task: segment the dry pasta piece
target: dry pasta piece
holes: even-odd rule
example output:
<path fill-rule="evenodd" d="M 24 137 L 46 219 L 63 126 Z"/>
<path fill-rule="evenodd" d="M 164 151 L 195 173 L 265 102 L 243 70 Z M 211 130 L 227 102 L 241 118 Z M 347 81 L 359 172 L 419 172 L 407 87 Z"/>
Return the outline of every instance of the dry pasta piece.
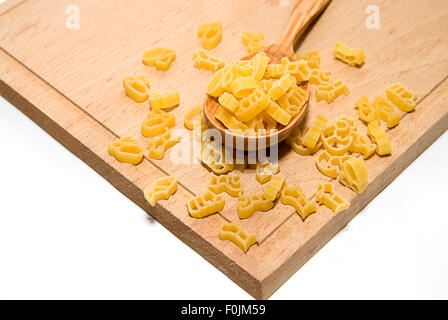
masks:
<path fill-rule="evenodd" d="M 213 23 L 208 23 L 200 24 L 198 28 L 198 34 L 197 32 L 198 37 L 202 39 L 202 46 L 204 49 L 211 50 L 218 46 L 222 39 L 222 23 L 220 22 L 211 22 Z"/>
<path fill-rule="evenodd" d="M 309 148 L 303 145 L 303 139 L 301 131 L 299 128 L 298 128 L 293 131 L 293 133 L 286 139 L 286 143 L 291 146 L 292 149 L 298 154 L 303 156 L 312 155 L 314 154 L 321 149 L 322 145 L 319 141 L 314 148 Z M 306 136 L 306 134 L 309 129 L 306 129 L 304 133 Z"/>
<path fill-rule="evenodd" d="M 340 181 L 343 185 L 347 186 L 354 191 L 359 194 L 363 193 L 367 187 L 368 183 L 368 172 L 366 168 L 364 160 L 357 158 L 351 158 L 344 162 L 342 170 L 340 173 Z"/>
<path fill-rule="evenodd" d="M 187 129 L 192 130 L 194 130 L 194 124 L 193 119 L 203 114 L 202 113 L 203 109 L 202 106 L 198 105 L 190 109 L 189 111 L 186 115 L 184 119 L 184 125 Z"/>
<path fill-rule="evenodd" d="M 243 44 L 247 46 L 249 54 L 253 53 L 260 50 L 264 48 L 265 46 L 262 41 L 264 38 L 264 33 L 262 32 L 258 32 L 258 33 L 251 31 L 247 31 L 242 33 L 242 40 Z"/>
<path fill-rule="evenodd" d="M 299 114 L 302 109 L 309 99 L 309 92 L 297 86 L 293 86 L 290 90 L 286 95 L 287 106 L 283 108 L 286 110 L 285 111 L 289 113 L 292 117 L 294 117 Z M 279 105 L 281 103 L 281 99 L 279 99 L 278 101 Z"/>
<path fill-rule="evenodd" d="M 285 179 L 281 177 L 277 176 L 272 176 L 271 180 L 269 182 L 266 186 L 264 192 L 264 194 L 265 198 L 271 201 L 276 201 L 274 200 L 278 199 L 285 184 Z"/>
<path fill-rule="evenodd" d="M 224 92 L 219 98 L 218 100 L 221 106 L 225 108 L 227 110 L 232 113 L 235 113 L 239 107 L 239 101 L 231 94 L 227 92 Z"/>
<path fill-rule="evenodd" d="M 355 131 L 352 131 L 351 134 L 353 137 L 353 142 L 350 148 L 349 147 L 349 151 L 355 153 L 359 153 L 363 155 L 364 159 L 367 159 L 375 153 L 377 146 L 374 144 L 370 143 L 370 142 L 366 136 L 363 136 Z"/>
<path fill-rule="evenodd" d="M 229 163 L 225 163 L 224 158 L 225 158 L 225 154 L 224 150 L 222 146 L 217 147 L 214 143 L 209 142 L 202 145 L 201 150 L 201 162 L 209 168 L 216 174 L 220 175 L 225 174 L 234 170 L 233 164 Z"/>
<path fill-rule="evenodd" d="M 282 192 L 280 200 L 281 200 L 282 204 L 289 205 L 295 208 L 297 213 L 300 215 L 304 221 L 308 216 L 316 211 L 316 200 L 308 200 L 305 195 L 303 191 L 299 186 L 291 187 L 286 186 Z"/>
<path fill-rule="evenodd" d="M 240 60 L 242 61 L 238 61 L 234 62 L 234 66 L 236 73 L 236 77 L 247 77 L 252 76 L 254 70 L 253 61 L 249 60 Z"/>
<path fill-rule="evenodd" d="M 175 125 L 175 119 L 174 115 L 168 113 L 161 110 L 152 110 L 148 115 L 147 119 L 142 123 L 141 132 L 143 136 L 148 138 L 160 135 L 166 132 L 170 128 Z"/>
<path fill-rule="evenodd" d="M 310 149 L 314 149 L 317 145 L 319 141 L 321 135 L 327 124 L 328 120 L 324 117 L 321 115 L 317 115 L 314 121 L 311 126 L 306 132 L 303 138 L 303 145 L 308 148 Z"/>
<path fill-rule="evenodd" d="M 226 192 L 233 197 L 238 197 L 242 191 L 242 189 L 240 181 L 239 176 L 235 175 L 224 175 L 218 176 L 211 173 L 211 179 L 210 183 L 209 188 L 213 193 L 218 194 Z"/>
<path fill-rule="evenodd" d="M 290 75 L 286 74 L 283 76 L 278 80 L 274 82 L 272 87 L 269 91 L 269 95 L 271 99 L 275 101 L 279 99 L 281 96 L 285 95 L 295 82 L 294 78 Z"/>
<path fill-rule="evenodd" d="M 352 146 L 353 142 L 353 135 L 350 134 L 354 131 L 354 121 L 344 118 L 340 118 L 334 123 L 328 126 L 322 131 L 321 140 L 324 147 L 331 155 L 336 156 L 341 156 L 345 154 L 349 151 Z"/>
<path fill-rule="evenodd" d="M 237 119 L 229 112 L 225 109 L 221 108 L 219 108 L 216 113 L 214 117 L 222 123 L 223 123 L 225 127 L 231 130 L 237 130 L 246 131 L 248 128 L 245 124 L 241 122 Z"/>
<path fill-rule="evenodd" d="M 231 84 L 231 90 L 233 94 L 236 98 L 242 98 L 246 97 L 250 94 L 256 89 L 258 88 L 258 83 L 256 80 L 249 76 L 250 77 L 244 77 L 235 79 Z"/>
<path fill-rule="evenodd" d="M 248 122 L 247 123 L 247 128 L 244 132 L 245 135 L 261 135 L 263 134 L 265 130 L 264 126 L 263 113 L 260 113 L 254 118 Z"/>
<path fill-rule="evenodd" d="M 291 122 L 292 116 L 278 105 L 276 102 L 271 100 L 267 107 L 265 108 L 264 112 L 268 114 L 271 117 L 277 122 L 285 126 Z"/>
<path fill-rule="evenodd" d="M 231 85 L 235 79 L 236 80 L 238 77 L 249 76 L 251 75 L 251 71 L 249 72 L 244 72 L 244 76 L 240 71 L 241 70 L 238 66 L 237 63 L 233 62 L 228 65 L 222 69 L 224 71 L 223 72 L 220 84 L 223 91 L 226 91 L 230 93 L 232 91 L 231 86 Z"/>
<path fill-rule="evenodd" d="M 308 64 L 308 66 L 312 69 L 319 69 L 320 67 L 320 55 L 318 51 L 311 51 L 303 55 L 299 55 L 298 53 L 296 56 L 298 61 L 299 60 L 306 60 Z"/>
<path fill-rule="evenodd" d="M 167 71 L 176 57 L 176 52 L 170 49 L 159 47 L 148 50 L 143 53 L 143 64 L 150 66 L 155 66 L 158 70 Z"/>
<path fill-rule="evenodd" d="M 348 95 L 350 91 L 347 85 L 346 85 L 341 81 L 340 80 L 335 82 L 321 85 L 317 86 L 316 91 L 317 102 L 318 101 L 324 100 L 328 103 L 331 103 L 335 101 L 335 99 L 342 95 Z"/>
<path fill-rule="evenodd" d="M 262 80 L 265 74 L 268 67 L 270 61 L 269 57 L 265 54 L 263 53 L 259 53 L 252 59 L 253 61 L 253 71 L 252 76 L 255 80 L 260 81 Z"/>
<path fill-rule="evenodd" d="M 289 65 L 290 61 L 287 57 L 283 57 L 280 64 L 272 64 L 268 65 L 264 78 L 267 79 L 273 78 L 278 79 L 286 73 L 287 73 L 289 69 Z"/>
<path fill-rule="evenodd" d="M 204 50 L 200 49 L 195 52 L 193 57 L 194 61 L 194 65 L 196 68 L 209 70 L 212 71 L 216 71 L 224 67 L 225 66 L 225 62 L 209 54 Z"/>
<path fill-rule="evenodd" d="M 255 233 L 246 233 L 240 226 L 239 222 L 235 222 L 231 223 L 223 223 L 218 236 L 220 240 L 230 240 L 242 250 L 247 253 L 249 248 L 257 242 L 256 235 Z"/>
<path fill-rule="evenodd" d="M 272 87 L 274 83 L 274 80 L 268 80 L 267 79 L 260 81 L 258 84 L 261 89 L 266 93 L 268 93 Z"/>
<path fill-rule="evenodd" d="M 150 84 L 146 76 L 138 76 L 134 77 L 130 76 L 125 76 L 123 80 L 123 85 L 127 96 L 135 101 L 135 102 L 140 103 L 146 101 L 149 97 L 149 90 Z"/>
<path fill-rule="evenodd" d="M 225 90 L 222 85 L 223 78 L 226 71 L 225 69 L 219 69 L 213 76 L 207 85 L 206 90 L 207 94 L 208 94 L 213 97 L 218 97 L 223 94 Z"/>
<path fill-rule="evenodd" d="M 165 92 L 161 93 L 161 92 L 152 93 L 150 96 L 150 105 L 152 110 L 163 109 L 169 109 L 173 107 L 178 106 L 180 102 L 180 96 L 178 92 L 170 91 L 169 92 Z"/>
<path fill-rule="evenodd" d="M 224 209 L 225 201 L 223 195 L 218 195 L 209 190 L 207 190 L 191 200 L 187 201 L 187 205 L 188 211 L 191 217 L 199 219 L 204 218 L 211 215 L 219 212 Z"/>
<path fill-rule="evenodd" d="M 392 101 L 401 111 L 406 112 L 410 112 L 414 111 L 418 97 L 416 94 L 411 91 L 400 84 L 395 84 L 387 87 L 387 95 L 388 99 Z"/>
<path fill-rule="evenodd" d="M 378 110 L 380 118 L 387 123 L 388 128 L 392 128 L 399 124 L 400 119 L 400 115 L 395 109 L 391 103 L 383 97 L 379 96 L 375 96 L 373 104 L 375 109 Z"/>
<path fill-rule="evenodd" d="M 240 219 L 248 219 L 257 211 L 265 212 L 271 210 L 274 206 L 274 202 L 266 198 L 264 194 L 246 195 L 240 194 L 239 198 L 237 211 Z"/>
<path fill-rule="evenodd" d="M 305 82 L 310 80 L 313 70 L 309 67 L 307 62 L 304 60 L 300 60 L 298 61 L 290 62 L 289 64 L 288 73 L 295 78 L 297 83 Z"/>
<path fill-rule="evenodd" d="M 248 122 L 254 118 L 264 110 L 268 106 L 270 99 L 268 95 L 264 93 L 261 89 L 257 88 L 247 97 L 240 101 L 240 105 L 239 109 L 235 112 L 237 119 L 243 122 Z"/>
<path fill-rule="evenodd" d="M 277 128 L 277 121 L 265 111 L 264 110 L 261 114 L 263 118 L 263 122 L 265 126 L 266 130 L 276 130 Z"/>
<path fill-rule="evenodd" d="M 309 82 L 310 84 L 319 85 L 328 85 L 331 81 L 331 72 L 327 72 L 318 70 L 313 70 L 312 74 L 310 77 Z"/>
<path fill-rule="evenodd" d="M 364 52 L 360 49 L 357 48 L 355 49 L 341 43 L 336 43 L 335 45 L 334 54 L 335 58 L 353 67 L 356 66 L 360 66 L 363 64 L 365 57 Z"/>
<path fill-rule="evenodd" d="M 280 168 L 278 163 L 264 162 L 266 163 L 261 164 L 257 164 L 256 173 L 256 177 L 257 181 L 261 184 L 264 184 L 270 181 L 274 175 L 280 172 Z"/>
<path fill-rule="evenodd" d="M 387 135 L 385 131 L 381 128 L 379 123 L 378 121 L 374 121 L 368 125 L 368 134 L 373 142 L 377 145 L 377 149 L 376 150 L 378 155 L 382 156 L 389 155 L 392 153 L 392 149 L 391 144 Z"/>
<path fill-rule="evenodd" d="M 369 101 L 368 97 L 363 96 L 355 102 L 355 108 L 357 108 L 359 112 L 359 117 L 363 122 L 368 123 L 372 122 L 376 120 L 379 121 L 380 119 L 380 114 L 378 109 L 374 104 Z"/>
<path fill-rule="evenodd" d="M 108 149 L 109 154 L 114 157 L 118 161 L 124 163 L 128 163 L 136 165 L 140 163 L 143 159 L 144 154 L 142 148 L 138 144 L 136 140 L 130 137 L 125 137 L 120 139 L 109 144 Z"/>
<path fill-rule="evenodd" d="M 163 199 L 167 200 L 177 191 L 178 183 L 177 178 L 173 176 L 166 176 L 155 181 L 150 188 L 144 191 L 144 195 L 145 199 L 149 202 L 151 206 L 155 206 L 157 201 Z"/>
<path fill-rule="evenodd" d="M 338 156 L 333 156 L 325 150 L 321 152 L 316 160 L 316 165 L 320 172 L 326 176 L 331 178 L 336 179 L 345 161 L 349 160 L 350 156 L 346 155 Z"/>
<path fill-rule="evenodd" d="M 331 183 L 324 183 L 319 185 L 318 190 L 316 197 L 317 202 L 321 205 L 324 205 L 333 211 L 335 215 L 349 208 L 350 207 L 350 203 L 339 195 L 334 191 L 334 185 Z"/>
<path fill-rule="evenodd" d="M 149 156 L 150 158 L 160 160 L 165 157 L 165 153 L 168 149 L 172 147 L 181 141 L 181 137 L 177 136 L 173 136 L 171 132 L 168 131 L 162 135 L 152 138 L 151 139 L 148 144 Z"/>

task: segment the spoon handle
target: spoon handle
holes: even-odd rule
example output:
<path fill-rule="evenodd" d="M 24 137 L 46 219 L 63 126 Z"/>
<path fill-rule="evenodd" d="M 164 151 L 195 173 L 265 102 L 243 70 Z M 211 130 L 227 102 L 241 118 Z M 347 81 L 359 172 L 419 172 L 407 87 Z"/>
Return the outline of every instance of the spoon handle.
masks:
<path fill-rule="evenodd" d="M 311 23 L 329 4 L 332 0 L 297 0 L 293 8 L 292 14 L 287 26 L 283 35 L 278 43 L 280 45 L 288 48 L 292 48 L 295 42 L 303 33 Z"/>

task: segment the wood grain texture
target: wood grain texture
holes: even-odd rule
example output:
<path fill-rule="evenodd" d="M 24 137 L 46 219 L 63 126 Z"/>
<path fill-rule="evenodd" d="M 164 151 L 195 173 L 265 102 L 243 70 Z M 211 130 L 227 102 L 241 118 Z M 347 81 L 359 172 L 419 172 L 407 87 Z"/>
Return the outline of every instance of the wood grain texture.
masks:
<path fill-rule="evenodd" d="M 244 55 L 246 49 L 241 42 L 241 33 L 246 30 L 263 31 L 266 35 L 266 43 L 274 43 L 285 28 L 293 5 L 282 7 L 283 1 L 193 1 L 181 6 L 174 0 L 133 1 L 132 7 L 123 0 L 96 1 L 92 0 L 26 1 L 3 11 L 5 3 L 0 8 L 0 93 L 75 154 L 87 163 L 139 206 L 256 298 L 267 298 L 272 294 L 403 170 L 448 127 L 448 61 L 445 56 L 448 49 L 448 9 L 444 0 L 377 1 L 381 14 L 381 29 L 368 31 L 364 26 L 368 1 L 334 0 L 302 40 L 300 52 L 316 48 L 322 55 L 322 69 L 332 71 L 334 79 L 341 79 L 349 85 L 352 93 L 330 105 L 316 100 L 312 90 L 308 115 L 304 122 L 305 127 L 320 113 L 333 120 L 341 116 L 358 118 L 353 103 L 362 95 L 384 95 L 386 86 L 397 81 L 416 91 L 420 98 L 415 113 L 403 114 L 400 125 L 388 132 L 393 146 L 393 156 L 385 158 L 374 157 L 367 162 L 370 185 L 362 197 L 336 183 L 337 191 L 352 202 L 351 208 L 334 218 L 327 208 L 321 207 L 303 223 L 292 208 L 279 204 L 270 213 L 257 213 L 250 219 L 242 221 L 242 225 L 248 232 L 256 232 L 259 243 L 246 254 L 229 242 L 220 241 L 217 236 L 220 222 L 237 220 L 236 200 L 226 196 L 227 203 L 223 212 L 203 220 L 191 219 L 187 213 L 184 201 L 199 193 L 208 182 L 209 172 L 200 165 L 175 165 L 168 159 L 157 161 L 146 158 L 142 164 L 136 167 L 118 163 L 107 154 L 107 144 L 118 137 L 130 135 L 140 137 L 140 126 L 149 109 L 147 103 L 137 105 L 124 95 L 121 82 L 124 75 L 145 74 L 150 78 L 153 91 L 177 90 L 181 93 L 181 105 L 173 111 L 177 119 L 176 129 L 182 128 L 183 117 L 189 108 L 202 103 L 206 83 L 212 73 L 192 67 L 192 54 L 201 45 L 196 36 L 196 27 L 201 22 L 219 20 L 223 22 L 223 41 L 212 53 L 230 62 Z M 314 157 L 300 157 L 283 144 L 280 149 L 281 176 L 286 177 L 287 183 L 300 185 L 308 196 L 313 196 L 319 183 L 330 180 L 316 171 Z M 177 176 L 181 185 L 176 195 L 152 208 L 144 201 L 142 190 L 151 184 L 154 179 L 168 174 Z M 175 49 L 178 55 L 170 70 L 164 73 L 145 66 L 140 61 L 144 50 L 157 44 Z M 366 54 L 366 64 L 361 68 L 351 68 L 333 59 L 333 46 L 336 41 L 363 48 Z M 81 30 L 65 29 L 65 9 L 68 4 L 79 5 L 81 14 Z M 256 182 L 253 169 L 240 174 L 246 193 L 259 192 L 262 187 Z M 365 132 L 365 127 L 358 122 L 358 128 Z M 143 145 L 147 140 L 139 137 L 139 142 Z"/>

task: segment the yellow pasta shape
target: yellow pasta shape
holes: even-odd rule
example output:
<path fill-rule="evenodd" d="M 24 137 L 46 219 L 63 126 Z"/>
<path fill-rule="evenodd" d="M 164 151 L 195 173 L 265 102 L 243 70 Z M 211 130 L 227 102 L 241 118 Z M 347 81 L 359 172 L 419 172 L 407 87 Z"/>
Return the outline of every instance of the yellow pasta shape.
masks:
<path fill-rule="evenodd" d="M 178 92 L 171 91 L 169 92 L 165 92 L 161 93 L 161 92 L 152 93 L 150 96 L 150 105 L 152 110 L 163 109 L 169 109 L 178 105 L 179 105 L 180 101 L 180 96 Z"/>
<path fill-rule="evenodd" d="M 317 194 L 316 195 L 316 200 L 320 205 L 324 205 L 333 211 L 335 215 L 343 211 L 348 209 L 350 207 L 350 203 L 339 195 L 334 191 L 334 185 L 331 183 L 324 183 L 319 185 Z"/>
<path fill-rule="evenodd" d="M 161 110 L 152 110 L 148 115 L 147 119 L 142 123 L 141 132 L 143 136 L 148 138 L 160 135 L 166 132 L 170 128 L 175 125 L 175 119 L 174 115 L 168 113 Z"/>
<path fill-rule="evenodd" d="M 155 181 L 150 188 L 144 191 L 144 195 L 145 199 L 149 202 L 151 206 L 155 206 L 157 201 L 163 199 L 167 200 L 177 191 L 178 183 L 177 178 L 173 176 L 166 176 Z"/>
<path fill-rule="evenodd" d="M 152 138 L 150 140 L 148 144 L 149 156 L 150 158 L 160 160 L 164 158 L 165 157 L 165 153 L 168 149 L 172 147 L 181 141 L 181 137 L 176 136 L 172 136 L 171 132 L 167 132 L 162 135 Z"/>
<path fill-rule="evenodd" d="M 357 158 L 351 158 L 344 162 L 342 170 L 340 174 L 340 181 L 343 185 L 347 186 L 354 191 L 359 194 L 363 193 L 367 187 L 368 183 L 368 172 L 366 168 L 364 160 Z"/>
<path fill-rule="evenodd" d="M 354 131 L 354 121 L 344 118 L 340 118 L 335 123 L 328 126 L 322 131 L 321 140 L 324 147 L 331 155 L 336 156 L 341 156 L 345 154 L 349 151 L 352 146 L 353 142 L 353 135 L 350 134 Z"/>
<path fill-rule="evenodd" d="M 236 78 L 241 77 L 247 77 L 252 76 L 254 70 L 253 61 L 249 60 L 242 60 L 240 61 L 234 62 L 234 68 L 236 72 Z"/>
<path fill-rule="evenodd" d="M 211 173 L 211 180 L 209 188 L 212 192 L 216 194 L 220 194 L 225 192 L 229 194 L 230 196 L 234 197 L 238 197 L 242 191 L 242 189 L 240 181 L 239 176 L 235 175 L 224 175 L 218 176 Z"/>
<path fill-rule="evenodd" d="M 225 201 L 223 195 L 218 195 L 209 190 L 207 190 L 191 200 L 187 201 L 187 208 L 189 213 L 191 217 L 199 219 L 204 218 L 211 215 L 219 212 L 224 209 Z"/>
<path fill-rule="evenodd" d="M 275 163 L 268 162 L 261 164 L 257 164 L 256 173 L 256 177 L 257 181 L 261 184 L 264 184 L 270 181 L 274 175 L 280 172 L 280 168 L 278 163 Z"/>
<path fill-rule="evenodd" d="M 246 134 L 244 135 L 262 135 L 265 130 L 264 126 L 263 117 L 263 113 L 260 113 L 254 118 L 248 122 L 247 123 L 247 128 L 244 133 Z"/>
<path fill-rule="evenodd" d="M 239 99 L 246 97 L 250 94 L 257 88 L 258 88 L 258 83 L 256 80 L 249 76 L 250 77 L 244 77 L 235 79 L 231 84 L 231 90 L 234 96 Z"/>
<path fill-rule="evenodd" d="M 288 72 L 289 68 L 290 61 L 287 57 L 283 57 L 280 64 L 272 64 L 268 65 L 264 78 L 267 79 L 273 78 L 278 79 L 286 73 Z"/>
<path fill-rule="evenodd" d="M 278 105 L 276 102 L 271 100 L 267 107 L 265 108 L 264 112 L 265 112 L 277 122 L 285 126 L 291 122 L 292 116 Z"/>
<path fill-rule="evenodd" d="M 318 70 L 313 70 L 313 71 L 310 77 L 309 82 L 310 84 L 319 85 L 328 85 L 331 81 L 331 72 L 327 72 Z"/>
<path fill-rule="evenodd" d="M 292 149 L 298 154 L 303 156 L 312 155 L 314 154 L 321 149 L 322 145 L 319 141 L 314 148 L 309 148 L 303 145 L 303 139 L 301 131 L 301 130 L 297 128 L 293 132 L 286 140 L 286 143 L 291 146 Z M 306 136 L 306 134 L 309 129 L 306 129 L 304 133 Z"/>
<path fill-rule="evenodd" d="M 274 202 L 266 198 L 264 194 L 246 195 L 241 194 L 239 198 L 237 210 L 240 219 L 248 219 L 257 211 L 265 212 L 271 210 L 274 206 Z"/>
<path fill-rule="evenodd" d="M 400 84 L 395 84 L 387 87 L 387 95 L 388 99 L 392 101 L 401 111 L 406 112 L 410 112 L 414 111 L 418 97 L 416 94 L 411 91 Z"/>
<path fill-rule="evenodd" d="M 218 97 L 223 94 L 225 90 L 222 85 L 224 75 L 225 75 L 226 70 L 224 69 L 220 69 L 215 73 L 207 85 L 206 90 L 207 94 L 208 94 L 213 97 Z"/>
<path fill-rule="evenodd" d="M 369 101 L 368 97 L 363 96 L 355 102 L 355 108 L 357 108 L 359 113 L 359 117 L 363 122 L 368 123 L 372 122 L 376 120 L 379 121 L 380 119 L 380 114 L 378 108 L 374 104 Z"/>
<path fill-rule="evenodd" d="M 220 175 L 225 174 L 234 170 L 233 164 L 225 163 L 224 158 L 224 150 L 221 146 L 219 151 L 214 144 L 209 142 L 205 144 L 201 147 L 201 162 L 209 168 L 216 174 Z"/>
<path fill-rule="evenodd" d="M 278 80 L 274 82 L 272 87 L 269 92 L 269 96 L 270 96 L 272 100 L 276 101 L 277 100 L 282 96 L 286 94 L 289 89 L 295 84 L 295 80 L 288 74 L 286 74 L 283 76 Z"/>
<path fill-rule="evenodd" d="M 185 116 L 184 121 L 184 125 L 187 129 L 192 130 L 194 130 L 194 121 L 193 121 L 196 117 L 201 116 L 202 119 L 202 113 L 203 109 L 202 106 L 196 106 L 192 108 L 191 108 L 187 114 Z"/>
<path fill-rule="evenodd" d="M 257 88 L 247 97 L 240 101 L 240 105 L 239 109 L 235 112 L 237 119 L 243 122 L 248 122 L 254 118 L 264 110 L 268 106 L 270 99 L 268 95 L 264 93 L 261 89 Z"/>
<path fill-rule="evenodd" d="M 328 120 L 326 118 L 321 115 L 317 115 L 311 126 L 306 132 L 303 138 L 303 145 L 308 148 L 310 149 L 314 149 L 317 145 L 321 136 L 322 133 L 327 124 Z"/>
<path fill-rule="evenodd" d="M 265 111 L 264 110 L 261 114 L 263 118 L 263 122 L 265 126 L 266 130 L 276 130 L 277 128 L 277 120 L 276 120 Z"/>
<path fill-rule="evenodd" d="M 363 136 L 355 131 L 354 130 L 351 134 L 353 138 L 353 142 L 350 148 L 349 147 L 349 151 L 355 153 L 359 153 L 363 155 L 364 159 L 367 159 L 375 153 L 377 146 L 374 144 L 370 143 L 370 142 L 367 137 Z"/>
<path fill-rule="evenodd" d="M 338 156 L 333 156 L 325 150 L 320 154 L 316 160 L 316 165 L 319 171 L 326 176 L 335 179 L 337 178 L 339 173 L 343 166 L 344 162 L 350 159 L 350 156 L 346 155 Z"/>
<path fill-rule="evenodd" d="M 225 127 L 231 130 L 237 130 L 246 131 L 248 128 L 245 124 L 241 122 L 225 109 L 221 108 L 219 108 L 216 113 L 214 117 L 222 123 L 223 123 Z"/>
<path fill-rule="evenodd" d="M 253 53 L 260 50 L 264 48 L 266 46 L 261 42 L 264 38 L 264 33 L 260 32 L 256 33 L 251 31 L 247 31 L 242 33 L 242 40 L 243 44 L 247 46 L 249 54 Z"/>
<path fill-rule="evenodd" d="M 256 235 L 255 233 L 246 233 L 242 228 L 238 222 L 234 222 L 232 223 L 223 223 L 220 230 L 218 236 L 220 240 L 230 240 L 242 250 L 247 253 L 250 247 L 257 242 Z"/>
<path fill-rule="evenodd" d="M 308 66 L 312 69 L 319 69 L 320 67 L 320 55 L 318 51 L 312 51 L 300 56 L 298 53 L 296 56 L 298 61 L 299 60 L 306 60 L 308 64 Z"/>
<path fill-rule="evenodd" d="M 225 62 L 209 54 L 204 50 L 200 49 L 195 52 L 193 57 L 194 61 L 194 65 L 196 68 L 209 70 L 212 71 L 216 71 L 224 67 L 225 66 Z"/>
<path fill-rule="evenodd" d="M 297 86 L 293 86 L 290 90 L 286 95 L 286 107 L 284 107 L 285 111 L 287 112 L 293 117 L 300 113 L 300 112 L 309 99 L 309 92 Z M 278 102 L 280 104 L 282 99 L 279 99 Z"/>
<path fill-rule="evenodd" d="M 232 113 L 235 113 L 239 107 L 239 101 L 231 94 L 227 92 L 224 92 L 219 98 L 218 100 L 221 106 L 225 108 L 227 110 Z"/>
<path fill-rule="evenodd" d="M 202 39 L 202 46 L 204 49 L 211 50 L 218 46 L 222 39 L 222 23 L 220 22 L 211 22 L 213 23 L 208 23 L 200 24 L 198 28 L 198 32 L 197 34 L 200 39 Z"/>
<path fill-rule="evenodd" d="M 252 77 L 257 81 L 261 81 L 263 78 L 265 74 L 268 67 L 270 61 L 269 57 L 265 54 L 264 53 L 260 53 L 255 56 L 252 60 L 253 60 L 253 72 Z"/>
<path fill-rule="evenodd" d="M 309 81 L 312 75 L 313 70 L 309 67 L 308 63 L 304 60 L 300 60 L 298 61 L 290 62 L 289 64 L 288 73 L 295 78 L 297 83 L 306 82 L 304 81 Z"/>
<path fill-rule="evenodd" d="M 264 195 L 265 198 L 271 201 L 275 201 L 280 195 L 283 188 L 285 184 L 285 179 L 281 177 L 277 176 L 272 176 L 272 177 L 268 184 L 265 186 Z"/>
<path fill-rule="evenodd" d="M 392 153 L 392 149 L 391 144 L 387 135 L 385 131 L 381 128 L 379 123 L 378 121 L 374 121 L 368 125 L 368 134 L 373 142 L 377 145 L 377 149 L 376 150 L 378 155 L 382 156 L 386 155 L 390 155 Z"/>
<path fill-rule="evenodd" d="M 378 96 L 373 99 L 374 100 L 373 104 L 375 109 L 379 111 L 379 115 L 381 119 L 387 123 L 388 128 L 392 128 L 399 124 L 400 119 L 400 115 L 395 109 L 393 105 L 387 100 L 384 97 Z"/>
<path fill-rule="evenodd" d="M 123 80 L 123 84 L 125 91 L 126 95 L 132 99 L 136 102 L 139 103 L 143 102 L 147 100 L 149 96 L 149 90 L 150 84 L 146 76 L 138 76 L 134 77 L 130 76 L 125 76 Z"/>
<path fill-rule="evenodd" d="M 297 212 L 301 217 L 304 220 L 312 213 L 316 212 L 316 200 L 308 200 L 305 195 L 303 191 L 299 186 L 291 187 L 286 186 L 282 192 L 280 200 L 282 204 L 289 205 L 295 208 Z"/>
<path fill-rule="evenodd" d="M 341 43 L 336 43 L 335 45 L 334 54 L 335 58 L 353 67 L 354 66 L 359 66 L 363 64 L 365 57 L 364 53 L 362 50 L 357 48 L 355 49 Z"/>
<path fill-rule="evenodd" d="M 350 91 L 347 85 L 346 85 L 341 81 L 335 81 L 337 82 L 325 84 L 317 86 L 316 91 L 317 102 L 318 101 L 325 100 L 327 103 L 331 103 L 335 101 L 335 99 L 342 95 L 348 95 Z"/>
<path fill-rule="evenodd" d="M 268 93 L 272 87 L 274 83 L 274 80 L 268 80 L 266 79 L 259 82 L 258 83 L 259 87 L 266 93 Z"/>
<path fill-rule="evenodd" d="M 136 165 L 140 163 L 143 159 L 144 154 L 142 148 L 138 144 L 136 140 L 130 137 L 125 137 L 109 144 L 108 149 L 109 154 L 114 157 L 118 161 L 124 163 L 128 163 Z"/>
<path fill-rule="evenodd" d="M 143 53 L 143 64 L 150 66 L 155 66 L 158 70 L 167 71 L 176 57 L 176 52 L 173 50 L 159 47 L 148 50 Z"/>

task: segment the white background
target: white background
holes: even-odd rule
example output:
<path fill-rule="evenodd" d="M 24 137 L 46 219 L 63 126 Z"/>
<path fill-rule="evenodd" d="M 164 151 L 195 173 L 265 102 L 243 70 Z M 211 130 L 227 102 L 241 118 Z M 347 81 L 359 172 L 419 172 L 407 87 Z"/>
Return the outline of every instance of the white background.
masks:
<path fill-rule="evenodd" d="M 248 294 L 156 222 L 91 169 L 54 140 L 0 96 L 0 134 L 1 140 L 0 163 L 0 299 L 210 299 L 251 299 Z M 448 212 L 447 207 L 448 185 L 448 134 L 446 133 L 416 161 L 275 294 L 272 299 L 448 298 Z"/>

